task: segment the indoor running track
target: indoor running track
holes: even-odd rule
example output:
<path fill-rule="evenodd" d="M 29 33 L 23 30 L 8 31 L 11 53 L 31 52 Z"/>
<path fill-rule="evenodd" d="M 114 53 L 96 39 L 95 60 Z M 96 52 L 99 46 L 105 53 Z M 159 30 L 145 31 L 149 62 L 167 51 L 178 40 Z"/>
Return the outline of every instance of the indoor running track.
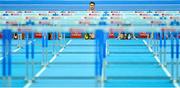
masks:
<path fill-rule="evenodd" d="M 110 49 L 110 53 L 107 57 L 108 64 L 106 68 L 106 75 L 107 79 L 103 86 L 106 87 L 170 87 L 170 88 L 174 87 L 173 83 L 171 82 L 169 78 L 160 66 L 156 60 L 153 55 L 145 44 L 143 40 L 139 39 L 140 40 L 123 40 L 109 39 L 108 41 L 110 46 L 109 49 Z M 44 70 L 43 70 L 41 75 L 40 75 L 36 78 L 36 82 L 31 84 L 30 83 L 25 85 L 25 87 L 96 87 L 100 86 L 97 82 L 94 75 L 94 71 L 95 65 L 94 66 L 95 58 L 95 47 L 92 45 L 95 45 L 95 41 L 93 40 L 75 39 L 70 39 L 72 40 L 68 41 L 68 45 L 63 49 L 61 49 L 61 52 L 49 66 Z M 141 46 L 130 46 L 133 45 L 137 45 L 135 44 L 143 45 Z M 146 54 L 142 53 L 140 52 L 145 52 Z M 118 45 L 122 45 L 120 46 L 116 46 Z M 123 45 L 127 45 L 126 46 L 122 46 Z M 82 43 L 82 46 L 78 46 L 81 45 Z M 126 52 L 124 53 L 121 52 Z"/>
<path fill-rule="evenodd" d="M 25 54 L 12 54 L 12 63 L 13 61 L 12 70 L 12 76 L 17 79 L 12 79 L 11 86 L 16 87 L 24 87 L 22 86 L 31 87 L 96 87 L 101 86 L 97 82 L 94 75 L 94 71 L 95 65 L 94 66 L 95 58 L 95 41 L 93 40 L 76 39 L 72 39 L 65 42 L 69 44 L 63 49 L 62 47 L 58 48 L 61 52 L 48 67 L 43 71 L 40 62 L 41 62 L 42 54 L 36 54 L 34 59 L 36 64 L 35 65 L 35 72 L 36 74 L 42 71 L 42 73 L 36 78 L 36 82 L 31 84 L 27 84 L 24 80 L 25 70 Z M 110 39 L 108 40 L 110 47 L 109 46 L 110 53 L 107 57 L 108 65 L 106 71 L 107 80 L 103 86 L 106 87 L 175 87 L 170 81 L 168 77 L 162 69 L 158 64 L 154 57 L 142 40 L 122 40 Z M 34 51 L 39 52 L 42 50 L 42 46 L 36 46 Z M 25 47 L 16 51 L 19 52 L 25 52 Z M 54 56 L 52 54 L 48 54 L 48 61 Z M 35 43 L 37 44 L 41 44 L 40 40 L 36 40 Z M 12 50 L 18 49 L 17 47 L 13 45 Z M 53 47 L 49 46 L 48 48 L 50 52 Z M 49 45 L 53 44 L 53 41 L 49 41 Z M 143 46 L 130 46 L 138 44 Z M 144 52 L 147 54 L 142 54 L 139 52 Z M 125 44 L 127 46 L 121 46 Z M 2 78 L 1 80 L 1 86 L 2 84 Z M 133 52 L 139 53 L 137 54 Z M 0 69 L 2 69 L 1 65 Z"/>

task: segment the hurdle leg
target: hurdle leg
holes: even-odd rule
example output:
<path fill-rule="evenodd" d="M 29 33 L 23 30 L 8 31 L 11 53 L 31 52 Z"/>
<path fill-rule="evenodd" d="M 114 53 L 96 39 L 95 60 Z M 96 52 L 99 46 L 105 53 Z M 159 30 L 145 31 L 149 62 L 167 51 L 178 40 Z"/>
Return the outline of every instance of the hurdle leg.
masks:
<path fill-rule="evenodd" d="M 103 76 L 102 80 L 105 81 L 107 80 L 106 73 L 106 68 L 107 62 L 104 58 L 103 65 L 103 67 L 102 78 Z"/>
<path fill-rule="evenodd" d="M 171 80 L 174 81 L 174 59 L 172 57 L 171 60 L 172 58 L 171 63 Z"/>
<path fill-rule="evenodd" d="M 150 42 L 150 48 L 153 49 L 153 32 L 151 33 Z"/>
<path fill-rule="evenodd" d="M 159 54 L 159 42 L 157 38 L 156 43 L 156 50 L 157 52 L 156 53 L 158 58 Z"/>
<path fill-rule="evenodd" d="M 23 47 L 22 35 L 22 32 L 20 35 L 20 48 Z"/>
<path fill-rule="evenodd" d="M 150 44 L 150 34 L 148 38 L 147 36 L 147 45 L 149 48 Z"/>
<path fill-rule="evenodd" d="M 46 61 L 45 59 L 46 63 L 45 61 L 45 66 L 48 66 L 48 50 L 46 46 Z"/>
<path fill-rule="evenodd" d="M 6 56 L 8 52 L 7 52 L 6 48 L 7 50 L 7 46 L 6 42 L 7 44 L 6 39 L 6 33 L 4 33 L 6 31 L 3 31 L 3 39 L 2 38 L 3 43 L 2 52 L 3 50 L 2 57 L 3 55 L 2 64 L 2 71 L 3 69 L 2 73 L 2 77 L 3 75 L 2 80 L 2 87 L 6 87 L 6 83 L 7 85 L 6 80 L 7 80 L 6 77 L 7 72 L 6 69 L 7 71 L 6 62 L 7 64 L 6 60 L 7 56 Z"/>
<path fill-rule="evenodd" d="M 65 36 L 65 32 L 63 35 L 64 45 L 64 49 L 66 46 Z"/>
<path fill-rule="evenodd" d="M 12 87 L 11 80 L 12 82 L 11 76 L 8 76 L 8 87 Z"/>
<path fill-rule="evenodd" d="M 28 75 L 29 77 L 29 69 L 28 71 L 29 67 L 29 63 L 27 58 L 26 60 L 26 71 L 25 80 L 27 83 L 29 79 Z"/>
<path fill-rule="evenodd" d="M 176 82 L 179 82 L 179 61 L 177 57 L 176 60 Z"/>
<path fill-rule="evenodd" d="M 42 60 L 41 65 L 44 66 L 45 59 L 44 50 L 44 46 L 42 49 Z"/>
<path fill-rule="evenodd" d="M 164 62 L 163 60 L 164 64 L 165 68 L 167 65 L 166 58 L 166 54 L 167 52 L 165 47 L 164 50 Z"/>
<path fill-rule="evenodd" d="M 157 56 L 157 39 L 155 39 L 154 48 L 155 56 Z"/>
<path fill-rule="evenodd" d="M 28 32 L 27 31 L 25 37 L 26 41 L 25 39 L 26 45 L 26 68 L 25 81 L 28 82 L 29 82 L 29 43 L 28 45 L 29 39 L 28 40 L 29 36 Z"/>
<path fill-rule="evenodd" d="M 32 74 L 31 72 L 32 76 L 31 74 L 32 78 L 31 80 L 33 81 L 31 82 L 35 82 L 34 73 L 34 59 L 33 57 L 31 62 L 32 66 Z"/>

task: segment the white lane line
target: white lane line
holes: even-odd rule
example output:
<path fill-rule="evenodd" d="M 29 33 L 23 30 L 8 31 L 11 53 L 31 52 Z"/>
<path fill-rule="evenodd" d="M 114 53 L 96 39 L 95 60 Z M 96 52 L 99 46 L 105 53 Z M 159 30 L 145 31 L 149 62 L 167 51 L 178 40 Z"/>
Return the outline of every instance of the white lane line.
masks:
<path fill-rule="evenodd" d="M 20 50 L 22 48 L 18 48 L 14 50 L 11 52 L 16 52 Z"/>
<path fill-rule="evenodd" d="M 47 67 L 45 65 L 35 76 L 35 77 L 39 77 L 42 73 L 43 72 L 45 71 Z"/>
<path fill-rule="evenodd" d="M 0 62 L 3 58 L 4 57 L 0 57 Z"/>
<path fill-rule="evenodd" d="M 57 55 L 53 55 L 55 56 L 48 62 L 51 63 L 56 59 Z M 64 46 L 63 48 L 59 50 L 59 54 L 60 53 L 64 50 Z M 72 40 L 69 40 L 66 45 L 69 45 L 70 44 Z"/>
<path fill-rule="evenodd" d="M 161 65 L 161 67 L 168 77 L 171 77 L 171 74 L 170 73 L 164 65 Z M 180 88 L 180 87 L 177 82 L 174 82 L 173 80 L 173 84 L 176 88 Z M 156 56 L 154 56 L 155 60 L 159 63 L 157 64 L 160 64 L 160 61 L 158 57 Z M 151 53 L 152 49 L 148 46 L 147 46 L 149 50 Z M 143 41 L 145 45 L 146 44 L 147 45 L 147 43 L 144 39 Z"/>
<path fill-rule="evenodd" d="M 29 88 L 30 85 L 31 87 L 32 83 L 33 82 L 29 82 L 28 84 L 23 87 L 25 88 Z"/>
<path fill-rule="evenodd" d="M 143 41 L 146 46 L 147 44 L 147 43 L 144 39 Z"/>
<path fill-rule="evenodd" d="M 171 77 L 171 75 L 169 71 L 168 71 L 164 65 L 161 66 L 164 71 L 168 77 Z M 154 56 L 154 57 L 159 64 L 160 64 L 160 61 L 158 57 L 156 56 Z"/>
<path fill-rule="evenodd" d="M 54 57 L 48 62 L 51 63 L 56 59 L 57 55 L 52 56 Z"/>
<path fill-rule="evenodd" d="M 151 53 L 154 51 L 151 49 L 151 46 L 150 48 L 145 40 L 143 40 L 144 43 L 148 48 Z"/>
<path fill-rule="evenodd" d="M 30 45 L 32 42 L 33 41 L 29 41 L 28 44 Z"/>
<path fill-rule="evenodd" d="M 72 40 L 69 40 L 66 45 L 69 45 L 70 44 Z"/>
<path fill-rule="evenodd" d="M 35 77 L 39 77 L 47 68 L 45 65 L 35 76 Z M 25 88 L 29 88 L 32 84 L 32 82 L 28 82 L 24 87 Z M 49 65 L 51 63 L 56 59 L 57 55 L 54 55 L 49 62 L 50 62 Z M 58 53 L 63 52 L 64 48 L 63 46 L 62 50 L 61 48 Z M 65 45 L 69 45 L 70 44 L 72 40 L 69 40 L 67 44 Z"/>

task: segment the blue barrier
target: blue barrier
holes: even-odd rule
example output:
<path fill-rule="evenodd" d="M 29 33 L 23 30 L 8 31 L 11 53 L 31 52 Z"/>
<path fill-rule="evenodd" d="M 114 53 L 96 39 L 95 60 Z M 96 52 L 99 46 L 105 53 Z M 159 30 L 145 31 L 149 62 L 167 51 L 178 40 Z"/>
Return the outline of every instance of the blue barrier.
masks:
<path fill-rule="evenodd" d="M 45 39 L 45 33 L 43 31 L 42 36 L 42 46 L 44 49 L 45 43 L 44 45 Z"/>
<path fill-rule="evenodd" d="M 3 44 L 2 49 L 2 57 L 3 55 L 2 64 L 2 71 L 3 69 L 2 74 L 4 76 L 11 76 L 11 43 L 12 35 L 12 31 L 8 29 L 2 31 L 3 36 L 2 43 L 3 43 L 2 46 Z M 7 61 L 7 66 L 6 64 Z"/>
<path fill-rule="evenodd" d="M 167 32 L 163 31 L 163 35 L 164 43 L 164 48 L 166 48 L 166 33 Z"/>
<path fill-rule="evenodd" d="M 32 40 L 31 47 L 31 56 L 33 60 L 34 58 L 34 32 L 31 32 L 31 42 Z"/>
<path fill-rule="evenodd" d="M 96 55 L 95 70 L 95 74 L 97 77 L 100 76 L 98 77 L 102 76 L 103 64 L 104 60 L 106 56 L 106 44 L 107 34 L 103 32 L 105 31 L 102 30 L 96 30 L 96 34 L 95 32 L 96 36 Z"/>
<path fill-rule="evenodd" d="M 172 32 L 171 41 L 171 59 L 174 59 L 174 37 Z"/>
<path fill-rule="evenodd" d="M 99 57 L 99 32 L 100 34 L 99 30 L 96 30 L 95 34 L 96 38 L 95 37 L 96 41 L 95 39 L 96 48 L 96 52 L 95 65 L 95 76 L 98 76 L 99 71 L 98 67 Z"/>
<path fill-rule="evenodd" d="M 48 33 L 46 31 L 45 42 L 45 47 L 48 47 Z"/>
<path fill-rule="evenodd" d="M 28 45 L 29 37 L 29 33 L 27 31 L 25 34 L 26 46 L 26 59 L 29 59 L 29 43 Z"/>
<path fill-rule="evenodd" d="M 178 32 L 176 32 L 176 57 L 178 60 L 179 56 L 179 39 Z"/>
<path fill-rule="evenodd" d="M 9 32 L 5 35 L 9 36 L 7 37 L 8 41 L 8 75 L 10 78 L 11 74 L 11 45 L 12 33 L 10 29 Z"/>
<path fill-rule="evenodd" d="M 171 63 L 174 63 L 174 32 L 172 32 L 171 35 Z M 174 80 L 174 64 L 171 64 L 171 79 Z"/>
<path fill-rule="evenodd" d="M 160 32 L 160 48 L 162 48 L 162 32 Z"/>

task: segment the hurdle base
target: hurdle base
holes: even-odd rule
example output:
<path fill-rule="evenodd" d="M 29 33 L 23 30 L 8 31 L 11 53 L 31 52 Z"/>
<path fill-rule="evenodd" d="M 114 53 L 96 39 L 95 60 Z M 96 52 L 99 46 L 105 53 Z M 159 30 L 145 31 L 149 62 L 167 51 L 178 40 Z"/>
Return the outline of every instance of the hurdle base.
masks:
<path fill-rule="evenodd" d="M 174 83 L 178 83 L 180 81 L 178 80 L 173 80 Z"/>
<path fill-rule="evenodd" d="M 167 64 L 162 65 L 165 67 L 167 67 Z"/>
<path fill-rule="evenodd" d="M 30 80 L 26 80 L 25 78 L 25 82 L 28 83 L 33 82 Z"/>
<path fill-rule="evenodd" d="M 11 77 L 9 76 L 6 78 L 9 80 L 11 80 Z"/>
<path fill-rule="evenodd" d="M 32 83 L 34 83 L 36 82 L 35 78 L 32 78 L 31 82 L 32 80 Z"/>

